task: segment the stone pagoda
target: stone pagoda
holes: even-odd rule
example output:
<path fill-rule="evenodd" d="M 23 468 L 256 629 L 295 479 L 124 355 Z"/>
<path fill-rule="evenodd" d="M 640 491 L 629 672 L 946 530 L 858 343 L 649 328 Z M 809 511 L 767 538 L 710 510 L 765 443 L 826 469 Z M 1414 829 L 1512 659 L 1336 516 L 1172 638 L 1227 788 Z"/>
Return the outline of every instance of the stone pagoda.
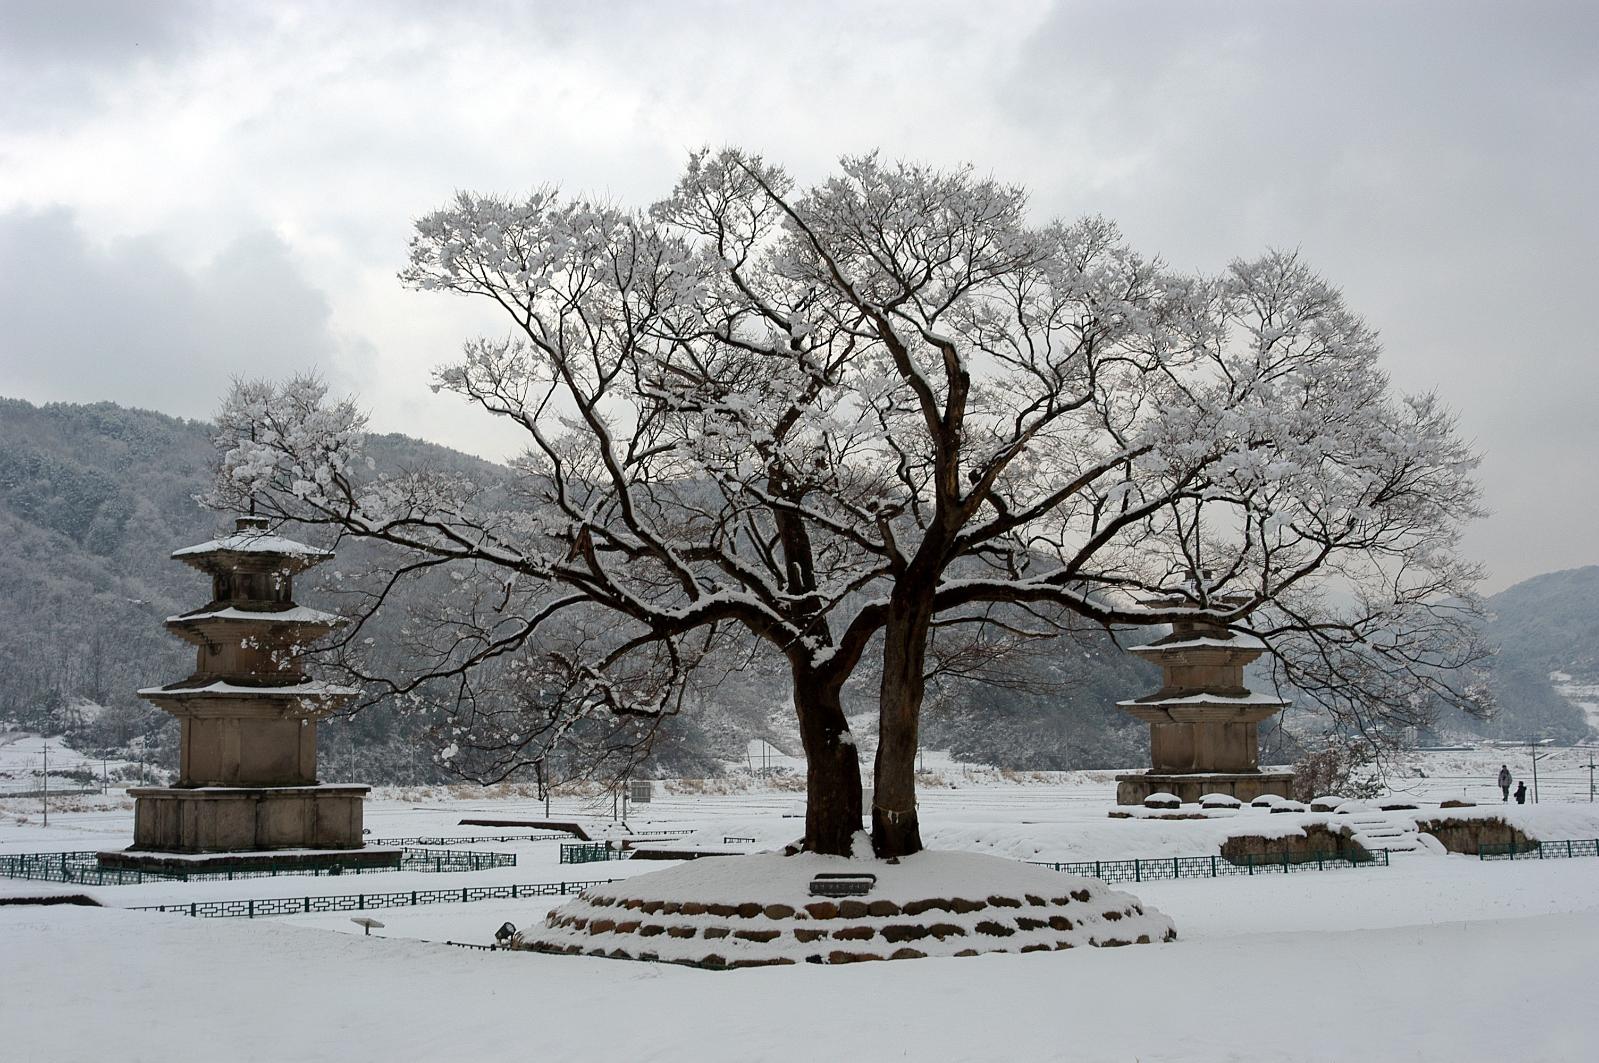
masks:
<path fill-rule="evenodd" d="M 197 648 L 197 671 L 185 680 L 137 693 L 181 721 L 180 778 L 173 787 L 129 789 L 136 799 L 134 847 L 124 852 L 100 854 L 102 865 L 147 869 L 266 865 L 280 867 L 387 866 L 398 864 L 399 851 L 363 848 L 363 801 L 370 788 L 364 785 L 320 785 L 317 780 L 316 723 L 358 694 L 356 690 L 310 679 L 302 670 L 302 649 L 346 622 L 338 616 L 294 604 L 292 576 L 331 557 L 331 553 L 273 534 L 265 517 L 239 517 L 234 534 L 175 552 L 172 556 L 211 577 L 213 599 L 200 609 L 166 619 L 169 630 Z"/>
<path fill-rule="evenodd" d="M 1151 726 L 1152 768 L 1149 772 L 1117 776 L 1117 804 L 1140 804 L 1153 793 L 1166 792 L 1191 803 L 1210 793 L 1228 794 L 1246 802 L 1267 793 L 1289 797 L 1293 774 L 1260 772 L 1258 760 L 1258 723 L 1283 710 L 1285 703 L 1246 688 L 1243 668 L 1266 651 L 1263 642 L 1196 615 L 1193 620 L 1176 622 L 1170 635 L 1130 651 L 1162 667 L 1162 689 L 1145 697 L 1117 703 L 1119 708 Z M 1153 609 L 1169 610 L 1237 607 L 1248 598 L 1223 593 L 1206 595 L 1202 606 L 1198 580 L 1167 588 L 1144 602 Z"/>

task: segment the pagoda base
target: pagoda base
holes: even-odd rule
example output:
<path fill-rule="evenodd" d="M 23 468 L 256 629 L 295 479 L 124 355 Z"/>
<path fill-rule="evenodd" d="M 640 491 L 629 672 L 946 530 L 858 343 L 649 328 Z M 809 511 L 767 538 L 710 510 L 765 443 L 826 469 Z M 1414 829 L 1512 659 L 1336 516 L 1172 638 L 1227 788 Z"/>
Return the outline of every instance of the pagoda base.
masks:
<path fill-rule="evenodd" d="M 1150 772 L 1117 776 L 1117 805 L 1141 805 L 1150 795 L 1161 792 L 1171 793 L 1185 803 L 1197 803 L 1202 796 L 1213 793 L 1227 794 L 1247 803 L 1263 795 L 1269 794 L 1291 798 L 1294 776 L 1291 772 L 1208 773 L 1173 773 L 1167 774 Z"/>
<path fill-rule="evenodd" d="M 310 786 L 252 787 L 131 788 L 128 793 L 136 799 L 133 851 L 182 854 L 248 852 L 291 849 L 326 850 L 360 850 L 363 845 L 363 804 L 370 787 L 362 785 L 322 785 Z"/>
<path fill-rule="evenodd" d="M 358 848 L 354 849 L 285 849 L 245 852 L 176 853 L 132 849 L 98 854 L 99 866 L 106 869 L 129 870 L 181 878 L 192 874 L 203 873 L 275 871 L 281 873 L 309 872 L 318 873 L 337 873 L 341 871 L 398 869 L 403 851 L 397 848 Z"/>

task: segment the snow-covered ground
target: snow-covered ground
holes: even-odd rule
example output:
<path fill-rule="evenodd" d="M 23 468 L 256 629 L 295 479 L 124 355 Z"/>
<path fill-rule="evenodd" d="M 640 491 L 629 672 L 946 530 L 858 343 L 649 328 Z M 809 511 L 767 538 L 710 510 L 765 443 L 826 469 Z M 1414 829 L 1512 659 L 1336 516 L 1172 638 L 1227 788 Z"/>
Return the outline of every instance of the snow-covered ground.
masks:
<path fill-rule="evenodd" d="M 546 901 L 380 912 L 388 937 L 361 938 L 346 916 L 264 920 L 209 920 L 79 907 L 0 907 L 0 1022 L 7 1060 L 523 1060 L 1071 1059 L 1076 1060 L 1574 1060 L 1590 1058 L 1599 1020 L 1591 1001 L 1599 920 L 1599 861 L 1484 863 L 1465 858 L 1411 858 L 1387 869 L 1143 885 L 1137 893 L 1174 918 L 1184 935 L 1176 944 L 1044 954 L 718 973 L 660 965 L 466 950 L 398 937 L 397 930 L 462 939 L 468 918 L 481 930 L 540 917 Z"/>
<path fill-rule="evenodd" d="M 1486 804 L 1501 801 L 1495 781 L 1500 765 L 1507 765 L 1516 781 L 1526 781 L 1530 795 L 1534 785 L 1533 747 L 1523 745 L 1486 745 L 1478 749 L 1409 753 L 1389 766 L 1387 783 L 1396 793 L 1432 801 L 1461 797 Z M 1599 770 L 1599 746 L 1556 747 L 1537 746 L 1537 789 L 1542 802 L 1589 802 L 1591 773 L 1588 768 L 1591 761 Z"/>
<path fill-rule="evenodd" d="M 1589 726 L 1599 732 L 1599 684 L 1577 682 L 1569 673 L 1555 671 L 1550 674 L 1550 679 L 1554 683 L 1556 692 L 1577 706 L 1583 713 Z"/>
<path fill-rule="evenodd" d="M 59 792 L 101 788 L 105 779 L 138 768 L 137 762 L 90 758 L 69 747 L 60 736 L 44 737 L 30 732 L 0 731 L 0 802 L 5 802 L 9 794 L 38 791 L 44 789 L 44 768 L 48 760 L 50 790 Z"/>
<path fill-rule="evenodd" d="M 1391 867 L 1118 885 L 1173 919 L 1177 943 L 1056 953 L 720 973 L 668 966 L 455 948 L 445 942 L 488 943 L 500 924 L 535 925 L 561 897 L 449 904 L 366 912 L 385 924 L 368 939 L 347 912 L 262 919 L 199 919 L 117 909 L 175 901 L 348 893 L 621 877 L 673 866 L 633 860 L 562 866 L 554 840 L 474 845 L 519 854 L 517 868 L 444 875 L 413 872 L 92 887 L 104 908 L 0 905 L 0 1059 L 11 1060 L 503 1060 L 1079 1059 L 1084 1060 L 1565 1060 L 1589 1058 L 1599 1025 L 1591 988 L 1599 976 L 1599 859 L 1497 862 L 1419 852 L 1395 855 Z M 928 843 L 1041 861 L 1203 854 L 1246 821 L 1257 830 L 1284 828 L 1291 816 L 1253 811 L 1209 821 L 1110 820 L 1114 772 L 1021 776 L 942 766 L 921 797 Z M 1422 800 L 1466 795 L 1547 837 L 1599 835 L 1599 807 L 1586 803 L 1585 750 L 1540 760 L 1541 806 L 1501 806 L 1492 778 L 1516 749 L 1423 754 L 1401 784 Z M 688 831 L 710 843 L 745 850 L 775 847 L 800 835 L 799 796 L 788 789 L 721 785 L 715 793 L 663 792 L 628 815 L 635 831 Z M 367 810 L 372 837 L 514 834 L 514 827 L 462 827 L 462 817 L 543 819 L 544 805 L 512 791 L 386 790 Z M 114 799 L 97 808 L 18 820 L 20 801 L 0 805 L 0 852 L 123 848 L 131 835 L 131 811 Z M 552 818 L 581 820 L 597 834 L 609 825 L 609 800 L 573 795 L 555 799 Z M 67 888 L 0 879 L 0 895 Z"/>

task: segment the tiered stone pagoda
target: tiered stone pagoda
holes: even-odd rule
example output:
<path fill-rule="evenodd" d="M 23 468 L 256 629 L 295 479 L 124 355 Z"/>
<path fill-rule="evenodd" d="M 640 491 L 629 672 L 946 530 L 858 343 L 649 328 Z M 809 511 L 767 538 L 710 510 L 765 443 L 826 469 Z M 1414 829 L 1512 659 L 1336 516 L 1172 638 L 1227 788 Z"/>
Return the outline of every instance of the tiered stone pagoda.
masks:
<path fill-rule="evenodd" d="M 172 556 L 212 577 L 212 600 L 202 608 L 165 621 L 174 634 L 197 647 L 197 668 L 191 677 L 165 686 L 140 690 L 138 694 L 181 720 L 180 778 L 174 787 L 129 789 L 136 800 L 134 846 L 125 852 L 100 854 L 102 865 L 145 868 L 265 864 L 302 867 L 395 865 L 400 852 L 363 848 L 363 801 L 371 787 L 356 784 L 320 785 L 317 779 L 316 724 L 359 692 L 306 677 L 302 669 L 302 649 L 346 622 L 340 616 L 295 605 L 292 576 L 330 558 L 332 553 L 273 534 L 265 518 L 239 517 L 233 535 L 175 552 Z"/>
<path fill-rule="evenodd" d="M 1246 802 L 1265 794 L 1290 796 L 1293 774 L 1260 772 L 1258 760 L 1258 723 L 1279 712 L 1286 703 L 1246 688 L 1243 668 L 1266 650 L 1259 638 L 1234 632 L 1199 615 L 1192 620 L 1176 622 L 1170 635 L 1130 651 L 1161 666 L 1164 683 L 1159 691 L 1138 699 L 1118 703 L 1119 708 L 1151 726 L 1152 769 L 1145 773 L 1118 776 L 1117 804 L 1140 804 L 1153 793 L 1167 792 L 1191 803 L 1210 793 L 1228 794 Z M 1164 590 L 1145 602 L 1154 609 L 1202 609 L 1197 580 Z M 1248 598 L 1223 593 L 1206 595 L 1210 608 L 1233 609 Z"/>

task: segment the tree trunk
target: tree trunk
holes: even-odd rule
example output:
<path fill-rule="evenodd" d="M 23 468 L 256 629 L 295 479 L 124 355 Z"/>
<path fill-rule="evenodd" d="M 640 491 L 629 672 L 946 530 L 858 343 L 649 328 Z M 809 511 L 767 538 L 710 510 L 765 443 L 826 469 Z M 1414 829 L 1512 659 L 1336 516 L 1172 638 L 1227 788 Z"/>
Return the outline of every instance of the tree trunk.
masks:
<path fill-rule="evenodd" d="M 922 850 L 916 802 L 915 766 L 919 742 L 919 715 L 925 688 L 926 653 L 932 615 L 931 599 L 894 603 L 884 630 L 883 669 L 879 697 L 879 740 L 875 766 L 872 816 L 874 853 L 881 858 L 906 856 Z"/>
<path fill-rule="evenodd" d="M 794 701 L 807 763 L 806 826 L 804 848 L 808 851 L 849 857 L 855 835 L 862 830 L 862 784 L 857 750 L 842 708 L 839 686 L 798 672 L 794 673 Z"/>

